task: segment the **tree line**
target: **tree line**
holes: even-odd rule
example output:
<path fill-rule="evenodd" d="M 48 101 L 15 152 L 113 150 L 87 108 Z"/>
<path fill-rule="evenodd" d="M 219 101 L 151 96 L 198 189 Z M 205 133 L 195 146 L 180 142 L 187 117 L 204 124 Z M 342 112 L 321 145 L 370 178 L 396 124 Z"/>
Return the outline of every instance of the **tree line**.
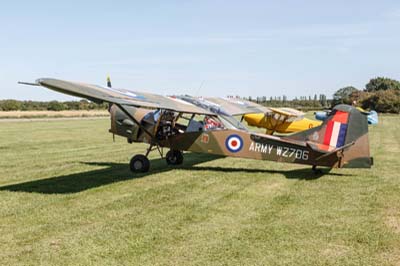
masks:
<path fill-rule="evenodd" d="M 372 78 L 366 85 L 364 89 L 358 89 L 353 86 L 347 86 L 336 91 L 333 95 L 333 99 L 327 99 L 326 95 L 322 94 L 312 96 L 302 96 L 289 101 L 286 96 L 270 97 L 263 96 L 254 98 L 250 96 L 241 98 L 248 100 L 270 107 L 290 107 L 302 110 L 314 110 L 332 108 L 338 104 L 347 104 L 383 113 L 400 113 L 400 82 L 393 79 L 382 77 Z"/>
<path fill-rule="evenodd" d="M 285 95 L 281 96 L 276 96 L 267 98 L 266 96 L 258 97 L 254 98 L 250 96 L 246 98 L 245 96 L 243 99 L 255 102 L 262 105 L 270 107 L 289 107 L 304 110 L 312 110 L 325 109 L 329 108 L 330 100 L 327 99 L 326 95 L 322 94 L 312 96 L 314 97 L 308 96 L 304 96 L 296 97 L 290 100 Z"/>
<path fill-rule="evenodd" d="M 304 110 L 311 110 L 326 109 L 342 103 L 348 104 L 361 107 L 365 109 L 376 110 L 377 112 L 394 113 L 400 113 L 400 82 L 393 79 L 382 77 L 372 78 L 366 85 L 364 89 L 358 89 L 353 86 L 347 86 L 336 91 L 333 95 L 333 99 L 327 99 L 326 95 L 322 94 L 311 96 L 302 96 L 289 100 L 286 95 L 270 97 L 265 96 L 257 97 L 247 96 L 249 97 L 236 97 L 252 101 L 270 107 L 289 107 Z M 63 102 L 55 101 L 46 102 L 42 101 L 29 101 L 7 100 L 0 100 L 0 111 L 8 111 L 23 110 L 21 111 L 42 110 L 58 111 L 67 110 L 99 110 L 108 108 L 108 103 L 98 104 L 86 100 L 76 101 L 67 101 Z"/>
<path fill-rule="evenodd" d="M 30 101 L 8 100 L 0 100 L 0 111 L 52 111 L 75 110 L 100 110 L 109 108 L 107 103 L 100 104 L 94 103 L 86 100 L 74 101 L 65 101 L 61 102 L 57 101 Z"/>
<path fill-rule="evenodd" d="M 76 101 L 67 101 L 63 102 L 55 101 L 51 101 L 47 102 L 43 101 L 30 101 L 8 100 L 0 100 L 0 111 L 53 111 L 76 110 L 97 110 L 108 109 L 108 103 L 98 104 L 86 100 Z M 314 98 L 303 96 L 289 101 L 286 96 L 278 97 L 268 97 L 270 98 L 262 97 L 252 98 L 251 96 L 245 99 L 256 102 L 263 105 L 273 107 L 290 107 L 305 110 L 310 110 L 325 109 L 329 107 L 329 102 L 324 94 L 318 96 L 314 94 Z"/>
<path fill-rule="evenodd" d="M 381 77 L 371 79 L 366 85 L 364 89 L 358 89 L 352 86 L 348 86 L 340 89 L 333 94 L 332 106 L 342 103 L 349 104 L 361 107 L 365 109 L 376 110 L 377 112 L 390 113 L 400 113 L 400 82 L 389 78 Z"/>

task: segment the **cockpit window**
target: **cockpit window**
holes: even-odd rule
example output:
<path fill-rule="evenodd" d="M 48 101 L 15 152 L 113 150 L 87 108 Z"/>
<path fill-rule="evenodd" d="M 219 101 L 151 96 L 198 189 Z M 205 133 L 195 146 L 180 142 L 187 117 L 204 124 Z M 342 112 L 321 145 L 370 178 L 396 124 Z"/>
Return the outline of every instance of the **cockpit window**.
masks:
<path fill-rule="evenodd" d="M 219 121 L 216 117 L 206 116 L 204 118 L 204 129 L 207 130 L 220 129 L 224 128 L 224 127 L 221 121 Z"/>

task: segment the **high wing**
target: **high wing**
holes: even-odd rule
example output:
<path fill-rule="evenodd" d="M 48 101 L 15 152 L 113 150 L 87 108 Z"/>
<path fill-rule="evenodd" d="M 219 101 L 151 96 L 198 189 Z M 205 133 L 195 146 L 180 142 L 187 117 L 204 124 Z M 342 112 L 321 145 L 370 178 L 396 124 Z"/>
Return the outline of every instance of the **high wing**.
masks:
<path fill-rule="evenodd" d="M 303 118 L 305 114 L 302 112 L 292 108 L 280 108 L 266 107 L 256 103 L 246 100 L 235 98 L 218 98 L 210 97 L 205 99 L 220 106 L 230 115 L 240 115 L 259 114 L 263 113 L 268 116 L 273 116 L 277 119 L 281 120 L 290 121 L 298 120 Z"/>
<path fill-rule="evenodd" d="M 113 103 L 120 105 L 132 106 L 141 108 L 162 109 L 185 113 L 215 115 L 214 113 L 181 100 L 155 94 L 130 91 L 125 89 L 109 88 L 101 86 L 77 82 L 73 82 L 50 78 L 43 78 L 36 80 L 36 83 L 27 83 L 21 82 L 21 84 L 34 85 L 39 85 L 58 92 L 87 99 L 99 103 L 104 102 Z"/>
<path fill-rule="evenodd" d="M 209 97 L 205 98 L 205 99 L 215 104 L 220 106 L 230 115 L 234 116 L 238 115 L 242 115 L 256 113 L 265 113 L 269 111 L 269 108 L 263 106 L 252 102 L 250 101 L 234 98 L 225 98 Z"/>
<path fill-rule="evenodd" d="M 214 113 L 215 114 L 224 122 L 225 126 L 229 126 L 230 124 L 230 128 L 233 128 L 247 131 L 247 128 L 238 120 L 232 115 L 219 105 L 204 98 L 200 97 L 194 97 L 187 95 L 180 95 L 176 96 L 171 96 L 171 98 L 174 98 L 187 102 Z"/>
<path fill-rule="evenodd" d="M 286 108 L 269 108 L 273 113 L 281 115 L 287 118 L 296 119 L 300 119 L 304 117 L 305 113 L 302 112 L 298 110 L 292 108 L 288 108 L 284 107 Z"/>
<path fill-rule="evenodd" d="M 256 113 L 274 113 L 282 115 L 288 117 L 303 117 L 304 113 L 295 109 L 291 108 L 278 108 L 266 107 L 256 103 L 246 100 L 235 98 L 222 98 L 210 97 L 205 99 L 216 104 L 220 106 L 231 115 L 242 115 Z"/>

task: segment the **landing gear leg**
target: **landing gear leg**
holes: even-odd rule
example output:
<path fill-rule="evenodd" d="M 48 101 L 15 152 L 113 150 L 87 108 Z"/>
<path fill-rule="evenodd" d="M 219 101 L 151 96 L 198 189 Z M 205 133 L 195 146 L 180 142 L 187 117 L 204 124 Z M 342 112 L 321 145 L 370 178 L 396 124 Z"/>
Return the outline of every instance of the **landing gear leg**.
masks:
<path fill-rule="evenodd" d="M 321 169 L 317 169 L 317 166 L 315 165 L 313 165 L 312 168 L 313 173 L 316 175 L 318 175 L 322 174 L 322 170 Z"/>

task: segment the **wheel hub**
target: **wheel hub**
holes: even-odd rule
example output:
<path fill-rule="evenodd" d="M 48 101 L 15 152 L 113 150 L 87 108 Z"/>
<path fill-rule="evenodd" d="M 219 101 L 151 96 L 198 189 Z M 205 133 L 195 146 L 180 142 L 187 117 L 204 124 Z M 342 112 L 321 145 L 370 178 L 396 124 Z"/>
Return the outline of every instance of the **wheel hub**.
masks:
<path fill-rule="evenodd" d="M 133 165 L 136 170 L 140 169 L 144 166 L 143 165 L 141 161 L 136 161 L 136 163 L 135 161 Z"/>

